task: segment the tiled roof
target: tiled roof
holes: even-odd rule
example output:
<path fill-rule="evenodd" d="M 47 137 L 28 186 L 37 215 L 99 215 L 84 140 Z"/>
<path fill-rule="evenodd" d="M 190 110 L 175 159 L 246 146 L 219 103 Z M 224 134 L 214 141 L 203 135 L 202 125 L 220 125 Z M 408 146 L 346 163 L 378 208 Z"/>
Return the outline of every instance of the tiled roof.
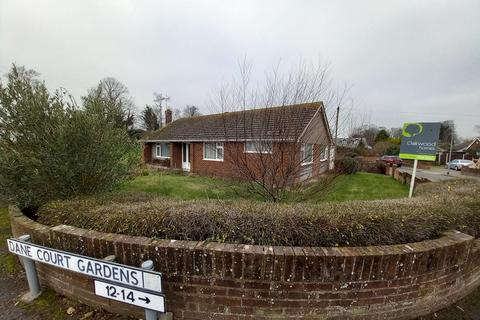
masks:
<path fill-rule="evenodd" d="M 474 138 L 476 139 L 466 141 L 462 143 L 458 144 L 453 147 L 453 151 L 460 152 L 466 151 L 474 142 L 480 139 L 480 138 Z"/>
<path fill-rule="evenodd" d="M 227 141 L 264 139 L 281 140 L 297 140 L 320 107 L 323 108 L 323 102 L 312 103 L 266 108 L 216 114 L 179 119 L 158 130 L 150 133 L 142 139 L 145 141 Z"/>

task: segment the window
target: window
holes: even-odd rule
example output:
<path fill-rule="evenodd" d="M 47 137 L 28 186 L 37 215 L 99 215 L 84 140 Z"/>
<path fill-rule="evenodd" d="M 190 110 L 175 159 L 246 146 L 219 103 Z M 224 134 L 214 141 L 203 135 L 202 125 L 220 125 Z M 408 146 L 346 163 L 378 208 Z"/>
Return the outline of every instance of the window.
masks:
<path fill-rule="evenodd" d="M 321 146 L 320 157 L 320 161 L 326 161 L 328 156 L 328 151 L 327 146 Z"/>
<path fill-rule="evenodd" d="M 224 148 L 223 143 L 217 143 L 219 142 L 215 143 L 204 143 L 204 160 L 208 160 L 223 161 L 224 159 Z"/>
<path fill-rule="evenodd" d="M 268 141 L 247 141 L 249 142 L 245 142 L 245 152 L 248 153 L 272 153 L 272 143 Z"/>
<path fill-rule="evenodd" d="M 156 145 L 156 157 L 161 158 L 170 158 L 170 144 L 168 143 L 160 143 Z"/>
<path fill-rule="evenodd" d="M 303 144 L 301 149 L 302 163 L 303 165 L 310 164 L 313 162 L 313 145 L 311 144 Z"/>

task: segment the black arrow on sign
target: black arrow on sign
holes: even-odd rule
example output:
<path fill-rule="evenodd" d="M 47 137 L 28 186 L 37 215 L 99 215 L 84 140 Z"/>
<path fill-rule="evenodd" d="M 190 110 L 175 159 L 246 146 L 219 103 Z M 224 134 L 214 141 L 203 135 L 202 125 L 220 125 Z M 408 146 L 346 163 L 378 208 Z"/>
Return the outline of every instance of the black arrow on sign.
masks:
<path fill-rule="evenodd" d="M 151 300 L 147 297 L 143 298 L 137 298 L 140 300 L 145 301 L 146 304 L 149 304 Z"/>

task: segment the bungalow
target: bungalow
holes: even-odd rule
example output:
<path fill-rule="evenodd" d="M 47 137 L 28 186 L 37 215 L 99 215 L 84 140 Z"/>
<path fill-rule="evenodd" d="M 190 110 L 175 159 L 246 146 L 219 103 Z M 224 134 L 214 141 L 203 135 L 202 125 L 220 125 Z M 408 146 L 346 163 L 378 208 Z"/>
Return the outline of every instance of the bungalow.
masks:
<path fill-rule="evenodd" d="M 297 167 L 299 172 L 295 172 L 295 180 L 305 180 L 333 168 L 334 152 L 334 145 L 323 102 L 310 103 L 223 113 L 179 119 L 172 122 L 172 115 L 170 110 L 165 111 L 166 126 L 147 135 L 141 141 L 143 145 L 143 163 L 200 174 L 228 177 L 241 176 L 242 167 L 253 168 L 260 175 L 275 171 L 275 174 L 293 172 Z"/>
<path fill-rule="evenodd" d="M 471 160 L 480 158 L 480 137 L 475 138 L 453 146 L 452 151 L 452 157 L 451 155 L 452 160 L 459 159 L 466 159 Z M 437 152 L 437 163 L 443 165 L 450 161 L 449 156 L 450 158 L 450 151 L 448 145 L 444 145 L 439 148 Z"/>

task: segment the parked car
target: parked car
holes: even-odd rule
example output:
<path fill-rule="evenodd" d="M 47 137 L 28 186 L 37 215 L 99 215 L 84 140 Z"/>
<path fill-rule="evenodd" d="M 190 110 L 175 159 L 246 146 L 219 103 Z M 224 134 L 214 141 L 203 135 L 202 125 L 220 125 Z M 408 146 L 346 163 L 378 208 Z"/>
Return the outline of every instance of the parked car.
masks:
<path fill-rule="evenodd" d="M 448 169 L 461 170 L 463 166 L 464 167 L 468 167 L 474 164 L 474 162 L 470 160 L 455 159 L 450 162 L 447 162 L 446 167 Z"/>
<path fill-rule="evenodd" d="M 377 160 L 378 162 L 382 162 L 390 166 L 397 165 L 395 166 L 401 167 L 403 163 L 402 159 L 397 156 L 388 155 L 384 155 Z"/>

